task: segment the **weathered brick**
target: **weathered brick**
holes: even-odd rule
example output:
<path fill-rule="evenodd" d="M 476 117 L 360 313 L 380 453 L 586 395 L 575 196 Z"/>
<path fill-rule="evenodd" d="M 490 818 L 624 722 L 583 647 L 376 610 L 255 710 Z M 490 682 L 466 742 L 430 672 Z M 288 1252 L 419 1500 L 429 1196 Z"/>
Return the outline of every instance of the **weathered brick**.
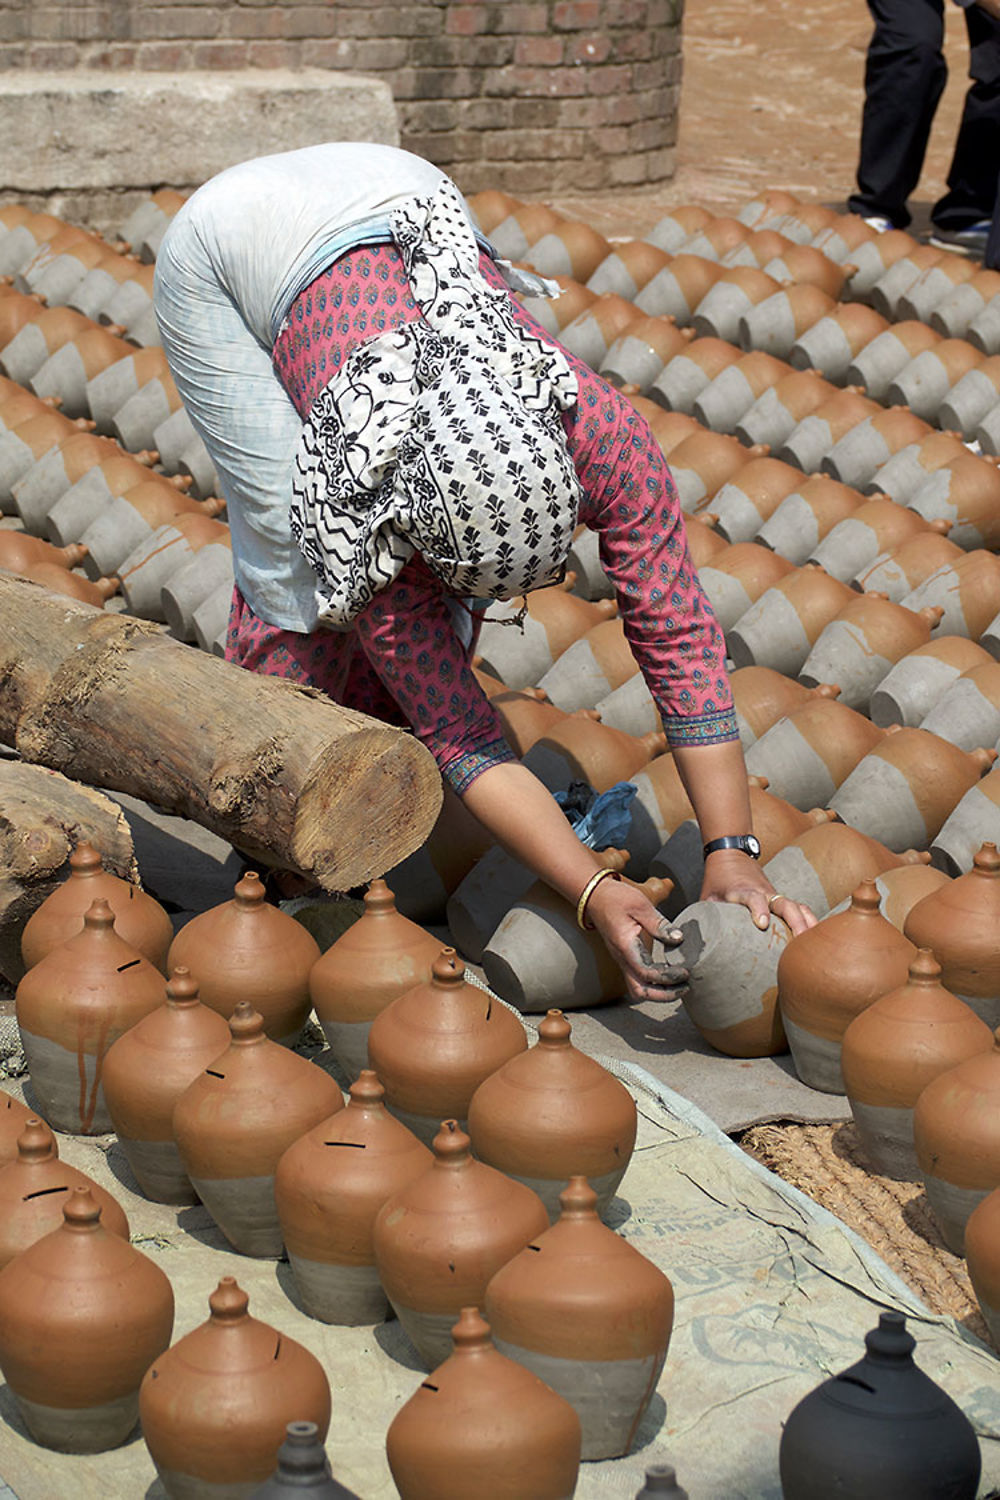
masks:
<path fill-rule="evenodd" d="M 648 0 L 604 0 L 602 8 L 602 23 L 606 28 L 613 29 L 621 27 L 638 30 L 644 30 L 650 25 Z"/>
<path fill-rule="evenodd" d="M 282 35 L 289 39 L 308 38 L 321 38 L 341 35 L 337 5 L 290 5 L 282 8 Z"/>
<path fill-rule="evenodd" d="M 445 17 L 445 32 L 457 36 L 470 36 L 480 34 L 488 28 L 489 18 L 487 8 L 484 4 L 458 4 L 448 5 Z"/>
<path fill-rule="evenodd" d="M 520 38 L 516 41 L 513 60 L 520 66 L 535 67 L 551 67 L 563 64 L 565 47 L 563 38 L 554 36 L 531 36 Z"/>
<path fill-rule="evenodd" d="M 608 66 L 578 70 L 585 73 L 588 86 L 588 92 L 595 96 L 625 92 L 633 86 L 632 69 L 625 65 L 606 65 Z"/>
<path fill-rule="evenodd" d="M 150 7 L 140 6 L 133 10 L 131 35 L 138 40 L 150 40 L 163 41 L 179 38 L 210 38 L 218 35 L 221 28 L 221 8 L 215 10 L 187 5 L 159 6 Z"/>
<path fill-rule="evenodd" d="M 642 98 L 635 94 L 629 93 L 605 98 L 601 101 L 604 106 L 604 122 L 613 125 L 628 125 L 643 117 Z"/>
<path fill-rule="evenodd" d="M 138 49 L 137 44 L 125 42 L 102 46 L 94 46 L 86 49 L 82 59 L 82 65 L 90 69 L 110 70 L 131 68 L 135 66 Z"/>
<path fill-rule="evenodd" d="M 223 32 L 227 37 L 250 39 L 280 39 L 286 35 L 285 29 L 287 14 L 284 9 L 276 6 L 247 8 L 241 5 L 225 6 L 223 13 Z"/>
<path fill-rule="evenodd" d="M 631 148 L 630 132 L 633 127 L 623 126 L 601 126 L 592 132 L 591 139 L 594 148 L 603 155 L 610 156 L 622 154 Z"/>
<path fill-rule="evenodd" d="M 155 71 L 187 70 L 191 67 L 191 49 L 187 44 L 174 41 L 156 41 L 140 44 L 137 50 L 137 63 L 140 68 Z"/>
<path fill-rule="evenodd" d="M 24 42 L 15 42 L 0 45 L 0 71 L 19 69 L 28 66 L 28 45 Z"/>
<path fill-rule="evenodd" d="M 615 186 L 627 186 L 639 184 L 648 180 L 646 160 L 644 156 L 628 154 L 606 158 L 609 184 Z"/>
<path fill-rule="evenodd" d="M 463 65 L 488 70 L 506 66 L 514 61 L 516 42 L 515 38 L 506 36 L 486 35 L 465 40 L 462 48 L 461 61 Z"/>
<path fill-rule="evenodd" d="M 547 4 L 513 4 L 502 3 L 489 6 L 491 14 L 489 29 L 497 34 L 509 33 L 523 36 L 529 34 L 543 34 L 549 30 L 549 12 Z"/>
<path fill-rule="evenodd" d="M 243 40 L 194 42 L 192 50 L 192 65 L 195 69 L 228 71 L 247 67 L 248 44 Z"/>
<path fill-rule="evenodd" d="M 652 29 L 663 27 L 680 29 L 683 12 L 683 0 L 649 0 L 647 23 L 648 27 Z"/>
<path fill-rule="evenodd" d="M 27 38 L 28 34 L 27 18 L 24 14 L 8 10 L 0 13 L 0 41 L 5 43 L 17 41 Z"/>
<path fill-rule="evenodd" d="M 624 31 L 616 34 L 609 50 L 611 54 L 619 62 L 647 60 L 656 53 L 654 34 L 646 31 Z"/>
<path fill-rule="evenodd" d="M 107 6 L 70 5 L 32 7 L 27 17 L 29 34 L 33 39 L 58 41 L 73 40 L 99 40 L 111 36 L 112 16 Z"/>
<path fill-rule="evenodd" d="M 396 8 L 381 7 L 367 12 L 330 6 L 337 21 L 333 29 L 340 36 L 415 36 L 440 34 L 443 30 L 443 17 L 439 9 L 413 3 L 400 5 Z"/>
<path fill-rule="evenodd" d="M 561 30 L 586 30 L 600 26 L 602 21 L 600 0 L 559 0 L 552 6 L 551 23 L 554 28 Z"/>
<path fill-rule="evenodd" d="M 491 73 L 482 80 L 482 92 L 486 94 L 567 97 L 583 95 L 587 92 L 587 79 L 581 69 L 533 69 L 514 65 Z"/>
<path fill-rule="evenodd" d="M 488 156 L 498 159 L 528 160 L 532 159 L 569 160 L 582 156 L 588 148 L 587 134 L 581 131 L 561 130 L 513 130 L 506 131 L 484 132 L 479 137 L 482 151 Z"/>
<path fill-rule="evenodd" d="M 28 45 L 27 66 L 47 71 L 70 69 L 76 65 L 79 57 L 79 49 L 73 42 L 62 43 L 32 42 Z"/>
<path fill-rule="evenodd" d="M 477 96 L 481 90 L 483 75 L 472 70 L 462 69 L 425 69 L 413 68 L 414 90 L 417 97 L 440 99 L 468 98 Z"/>
<path fill-rule="evenodd" d="M 247 65 L 254 68 L 269 69 L 292 69 L 301 65 L 301 48 L 299 43 L 280 40 L 252 40 L 246 43 L 246 57 Z M 311 65 L 316 66 L 324 65 L 311 58 Z"/>
<path fill-rule="evenodd" d="M 510 101 L 512 113 L 512 123 L 523 128 L 548 128 L 560 123 L 575 124 L 569 113 L 581 103 L 578 99 L 562 100 L 550 98 L 533 98 Z M 498 122 L 484 118 L 481 128 L 488 128 Z M 489 109 L 495 109 L 499 106 L 495 101 L 485 101 Z"/>
<path fill-rule="evenodd" d="M 597 65 L 606 61 L 612 52 L 612 41 L 605 33 L 575 36 L 566 40 L 566 62 L 575 65 Z"/>
<path fill-rule="evenodd" d="M 410 59 L 414 66 L 432 68 L 455 67 L 467 62 L 465 51 L 469 39 L 450 36 L 413 37 L 410 46 Z"/>
<path fill-rule="evenodd" d="M 311 68 L 341 68 L 359 74 L 381 74 L 405 67 L 409 57 L 409 39 L 384 36 L 373 36 L 366 40 L 349 37 L 328 37 L 324 40 L 310 40 L 306 44 L 309 49 L 309 61 Z"/>

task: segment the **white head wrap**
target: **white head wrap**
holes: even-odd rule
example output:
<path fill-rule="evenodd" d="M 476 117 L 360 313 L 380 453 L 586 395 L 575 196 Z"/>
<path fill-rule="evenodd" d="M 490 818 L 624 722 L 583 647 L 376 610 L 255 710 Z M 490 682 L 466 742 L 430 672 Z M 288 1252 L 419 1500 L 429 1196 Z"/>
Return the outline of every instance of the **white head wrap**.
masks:
<path fill-rule="evenodd" d="M 451 593 L 477 598 L 508 599 L 553 579 L 565 562 L 576 521 L 580 490 L 559 417 L 577 400 L 577 380 L 561 350 L 531 335 L 514 321 L 507 292 L 489 286 L 479 271 L 479 249 L 456 188 L 446 181 L 432 197 L 410 200 L 392 215 L 392 231 L 423 318 L 359 345 L 316 400 L 304 425 L 296 456 L 290 524 L 297 543 L 316 573 L 321 622 L 343 627 L 418 553 Z"/>

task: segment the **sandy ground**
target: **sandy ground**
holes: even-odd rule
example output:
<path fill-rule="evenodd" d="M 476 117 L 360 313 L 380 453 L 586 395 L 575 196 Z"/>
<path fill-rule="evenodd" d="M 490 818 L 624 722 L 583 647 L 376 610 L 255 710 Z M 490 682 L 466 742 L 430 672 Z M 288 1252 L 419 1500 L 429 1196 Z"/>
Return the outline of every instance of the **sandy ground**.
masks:
<path fill-rule="evenodd" d="M 731 212 L 758 191 L 774 185 L 841 208 L 853 188 L 863 91 L 864 62 L 872 22 L 863 0 L 772 0 L 767 6 L 740 0 L 687 0 L 684 24 L 684 59 L 677 174 L 669 185 L 611 196 L 552 200 L 559 210 L 585 219 L 604 232 L 629 237 L 643 234 L 670 206 L 694 201 L 721 212 Z M 917 225 L 925 223 L 928 208 L 943 192 L 967 83 L 968 53 L 965 22 L 957 6 L 946 4 L 946 49 L 950 78 L 937 115 L 923 175 L 912 207 Z"/>

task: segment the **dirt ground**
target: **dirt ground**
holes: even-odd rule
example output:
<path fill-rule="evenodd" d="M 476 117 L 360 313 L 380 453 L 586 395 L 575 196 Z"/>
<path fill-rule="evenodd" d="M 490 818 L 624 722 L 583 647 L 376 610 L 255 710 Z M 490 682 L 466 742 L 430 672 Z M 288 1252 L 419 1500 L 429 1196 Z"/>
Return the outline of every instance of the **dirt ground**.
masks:
<path fill-rule="evenodd" d="M 631 237 L 644 233 L 670 206 L 694 201 L 721 212 L 732 212 L 762 188 L 779 187 L 841 208 L 854 185 L 865 57 L 872 24 L 864 0 L 771 0 L 765 5 L 744 0 L 686 0 L 683 39 L 684 65 L 676 178 L 665 186 L 609 196 L 552 200 L 558 210 L 583 218 L 605 233 Z M 957 5 L 946 3 L 946 54 L 951 75 L 936 118 L 923 175 L 912 208 L 917 226 L 926 222 L 928 208 L 943 192 L 967 83 L 968 50 L 964 19 Z"/>

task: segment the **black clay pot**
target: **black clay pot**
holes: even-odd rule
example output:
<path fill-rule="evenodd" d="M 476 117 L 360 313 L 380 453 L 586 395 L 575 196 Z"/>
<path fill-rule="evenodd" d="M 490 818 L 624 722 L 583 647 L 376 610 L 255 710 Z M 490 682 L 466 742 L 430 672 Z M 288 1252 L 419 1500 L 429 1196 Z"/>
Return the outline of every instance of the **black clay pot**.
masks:
<path fill-rule="evenodd" d="M 958 1500 L 975 1500 L 981 1469 L 981 1455 L 972 1425 L 954 1401 L 913 1363 L 914 1343 L 900 1312 L 881 1313 L 878 1327 L 865 1336 L 867 1352 L 863 1360 L 818 1386 L 795 1407 L 785 1425 L 780 1444 L 780 1474 L 784 1500 Z"/>
<path fill-rule="evenodd" d="M 253 1491 L 250 1500 L 286 1500 L 306 1493 L 310 1500 L 360 1500 L 332 1477 L 323 1445 L 318 1439 L 318 1430 L 315 1422 L 289 1422 L 286 1431 L 286 1439 L 278 1451 L 278 1466 L 275 1472 L 264 1484 Z"/>
<path fill-rule="evenodd" d="M 646 1469 L 646 1481 L 642 1489 L 636 1496 L 636 1500 L 688 1500 L 688 1492 L 677 1484 L 675 1470 L 671 1465 L 657 1465 Z"/>

